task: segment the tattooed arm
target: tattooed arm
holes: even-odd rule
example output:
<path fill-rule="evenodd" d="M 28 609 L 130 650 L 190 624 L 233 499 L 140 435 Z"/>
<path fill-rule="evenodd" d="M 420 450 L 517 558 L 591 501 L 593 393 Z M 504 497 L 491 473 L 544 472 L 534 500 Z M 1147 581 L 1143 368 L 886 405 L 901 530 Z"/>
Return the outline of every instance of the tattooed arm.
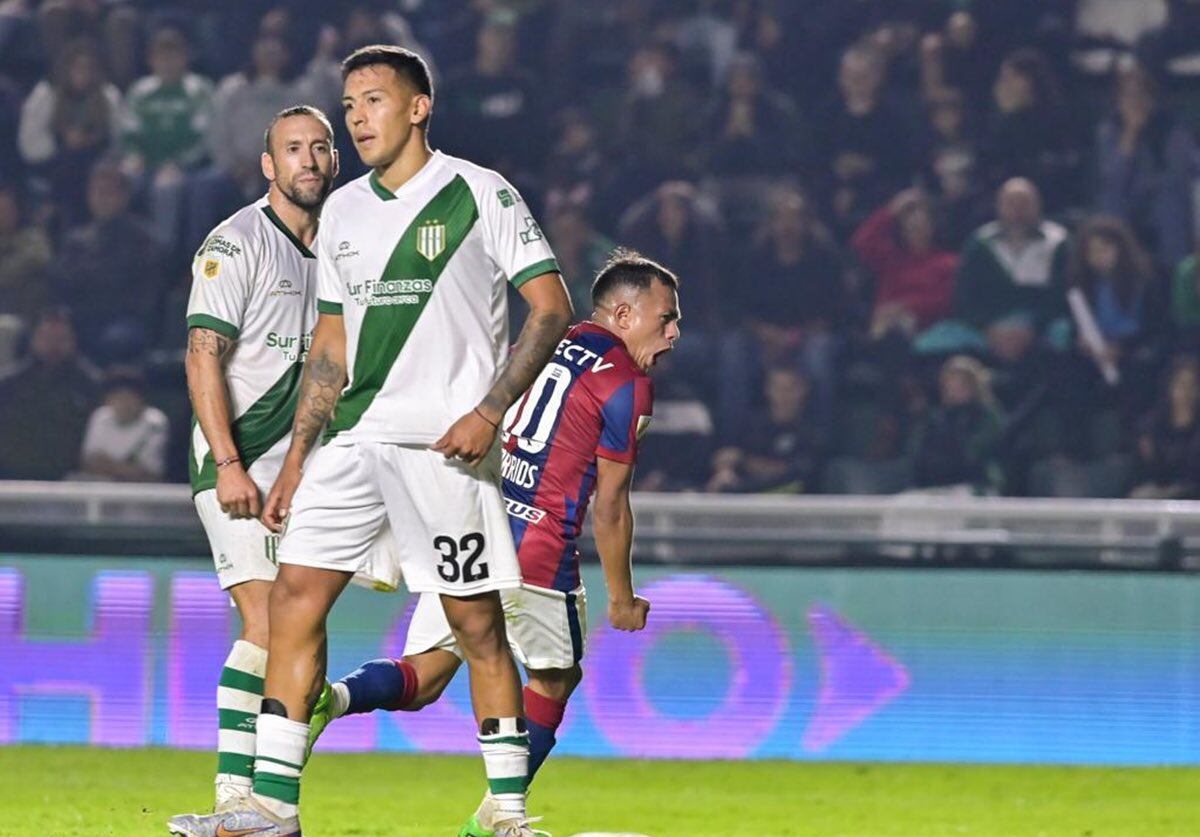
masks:
<path fill-rule="evenodd" d="M 240 456 L 232 432 L 232 411 L 224 369 L 225 362 L 234 346 L 234 340 L 208 328 L 194 327 L 189 329 L 185 367 L 189 396 L 198 422 L 216 463 L 226 463 L 217 468 L 216 496 L 221 508 L 235 518 L 255 517 L 259 512 L 259 492 L 240 461 L 229 461 Z"/>
<path fill-rule="evenodd" d="M 303 370 L 291 442 L 280 473 L 264 505 L 262 520 L 272 531 L 281 531 L 290 508 L 292 498 L 300 480 L 303 464 L 330 418 L 346 380 L 346 339 L 342 315 L 320 314 Z"/>
<path fill-rule="evenodd" d="M 533 382 L 553 354 L 571 319 L 572 307 L 560 274 L 555 272 L 541 275 L 523 284 L 519 290 L 531 308 L 507 365 L 489 392 L 475 409 L 458 420 L 432 448 L 448 457 L 457 457 L 472 465 L 477 464 L 489 450 L 506 411 Z"/>

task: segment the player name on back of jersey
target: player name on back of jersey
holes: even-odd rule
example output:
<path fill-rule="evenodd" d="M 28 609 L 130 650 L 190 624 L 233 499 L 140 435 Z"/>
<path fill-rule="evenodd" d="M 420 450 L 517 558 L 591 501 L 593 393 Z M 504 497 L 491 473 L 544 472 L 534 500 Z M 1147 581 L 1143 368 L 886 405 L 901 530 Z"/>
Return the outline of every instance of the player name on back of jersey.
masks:
<path fill-rule="evenodd" d="M 511 454 L 506 450 L 501 450 L 501 457 L 502 461 L 501 472 L 502 479 L 506 480 L 521 488 L 530 489 L 536 487 L 539 466 Z"/>
<path fill-rule="evenodd" d="M 555 356 L 584 370 L 597 373 L 613 368 L 614 364 L 603 360 L 602 356 L 567 338 L 561 341 L 555 351 Z"/>

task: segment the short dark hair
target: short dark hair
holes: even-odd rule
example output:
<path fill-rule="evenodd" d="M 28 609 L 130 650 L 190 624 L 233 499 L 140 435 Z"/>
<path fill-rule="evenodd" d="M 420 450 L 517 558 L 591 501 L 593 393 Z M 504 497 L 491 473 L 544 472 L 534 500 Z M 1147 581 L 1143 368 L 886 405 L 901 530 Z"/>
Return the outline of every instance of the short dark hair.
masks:
<path fill-rule="evenodd" d="M 310 116 L 321 122 L 332 145 L 334 138 L 334 132 L 331 124 L 325 113 L 315 106 L 307 105 L 295 105 L 280 111 L 274 116 L 264 132 L 264 149 L 267 154 L 271 154 L 271 136 L 273 129 L 278 122 L 286 118 L 303 115 Z"/>
<path fill-rule="evenodd" d="M 659 281 L 673 289 L 678 291 L 679 279 L 674 273 L 657 262 L 632 249 L 626 248 L 616 248 L 611 254 L 592 284 L 591 295 L 593 305 L 598 306 L 612 293 L 620 288 L 633 288 L 639 291 L 648 290 L 654 281 Z"/>
<path fill-rule="evenodd" d="M 415 52 L 400 46 L 376 44 L 362 47 L 353 52 L 342 61 L 341 68 L 343 80 L 353 72 L 368 66 L 383 65 L 391 67 L 395 72 L 413 85 L 419 93 L 433 98 L 433 87 L 429 67 L 423 58 Z"/>

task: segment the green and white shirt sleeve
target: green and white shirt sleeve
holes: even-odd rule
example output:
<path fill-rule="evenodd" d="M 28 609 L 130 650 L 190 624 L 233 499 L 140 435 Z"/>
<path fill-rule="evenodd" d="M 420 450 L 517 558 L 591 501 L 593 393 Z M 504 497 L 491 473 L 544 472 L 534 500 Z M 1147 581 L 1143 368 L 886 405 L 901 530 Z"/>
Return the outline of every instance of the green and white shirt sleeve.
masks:
<path fill-rule="evenodd" d="M 245 236 L 232 227 L 224 226 L 214 231 L 205 242 L 195 256 L 192 269 L 193 278 L 187 313 L 188 328 L 198 327 L 210 329 L 230 339 L 236 340 L 240 333 L 253 287 L 252 259 Z"/>
<path fill-rule="evenodd" d="M 518 288 L 529 280 L 546 273 L 560 272 L 553 251 L 527 205 L 515 188 L 501 177 L 497 175 L 486 179 L 479 198 L 482 226 L 487 253 L 512 285 Z"/>

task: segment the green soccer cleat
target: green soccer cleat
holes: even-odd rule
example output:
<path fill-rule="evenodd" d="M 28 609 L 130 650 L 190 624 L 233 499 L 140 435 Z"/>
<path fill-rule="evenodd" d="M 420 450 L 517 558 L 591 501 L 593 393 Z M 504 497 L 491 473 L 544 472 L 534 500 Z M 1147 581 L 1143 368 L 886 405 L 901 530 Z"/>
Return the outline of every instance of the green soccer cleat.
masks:
<path fill-rule="evenodd" d="M 332 713 L 332 689 L 330 683 L 326 681 L 320 695 L 315 703 L 309 723 L 309 731 L 305 755 L 305 764 L 310 757 L 314 746 L 319 737 L 333 718 Z"/>
<path fill-rule="evenodd" d="M 472 815 L 467 822 L 458 833 L 458 837 L 493 837 L 494 833 L 492 829 L 484 827 L 480 822 L 477 815 Z"/>
<path fill-rule="evenodd" d="M 551 837 L 549 832 L 530 828 L 531 824 L 540 820 L 541 817 L 518 821 L 514 820 L 497 821 L 498 811 L 494 800 L 489 792 L 482 800 L 477 810 L 460 830 L 459 837 L 528 837 Z"/>

